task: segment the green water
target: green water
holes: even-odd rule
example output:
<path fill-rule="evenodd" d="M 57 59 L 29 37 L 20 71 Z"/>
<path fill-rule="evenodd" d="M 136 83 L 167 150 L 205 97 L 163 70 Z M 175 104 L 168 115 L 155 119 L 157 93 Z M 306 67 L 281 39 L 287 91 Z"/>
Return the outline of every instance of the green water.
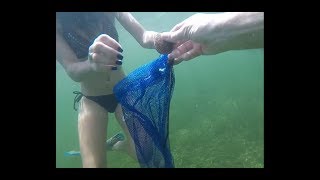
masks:
<path fill-rule="evenodd" d="M 187 62 L 182 63 L 174 67 L 176 82 L 170 109 L 170 144 L 176 168 L 260 168 L 264 167 L 264 71 L 264 50 L 258 49 L 256 50 L 232 51 L 212 56 L 202 56 Z M 63 152 L 71 150 L 79 150 L 79 146 L 77 130 L 77 113 L 73 109 L 73 102 L 74 96 L 72 92 L 80 89 L 78 84 L 70 79 L 61 66 L 57 62 L 56 74 L 56 168 L 81 168 L 81 157 L 65 157 Z M 158 53 L 154 50 L 142 48 L 135 40 L 122 26 L 117 23 L 120 42 L 124 50 L 123 68 L 127 74 L 145 63 L 158 57 Z M 131 13 L 147 30 L 160 31 L 169 31 L 174 25 L 195 13 L 143 13 Z M 115 168 L 124 168 L 139 167 L 138 163 L 125 154 L 118 152 L 108 152 L 108 167 Z M 121 130 L 113 114 L 109 115 L 108 137 Z"/>

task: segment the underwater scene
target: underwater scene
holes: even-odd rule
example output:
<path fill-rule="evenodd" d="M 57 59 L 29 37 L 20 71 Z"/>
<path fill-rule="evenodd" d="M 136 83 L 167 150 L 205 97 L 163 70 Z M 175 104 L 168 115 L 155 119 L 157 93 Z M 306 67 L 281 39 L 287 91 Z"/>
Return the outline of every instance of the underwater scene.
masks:
<path fill-rule="evenodd" d="M 178 65 L 173 66 L 175 77 L 175 84 L 170 106 L 169 121 L 169 132 L 170 148 L 176 168 L 264 168 L 264 49 L 250 49 L 224 52 L 216 55 L 203 55 L 189 61 L 183 62 Z M 78 112 L 73 109 L 75 96 L 73 91 L 80 91 L 80 83 L 76 82 L 71 79 L 58 61 L 56 61 L 56 168 L 82 168 L 81 156 L 66 156 L 64 152 L 73 151 L 79 151 L 78 122 Z M 119 42 L 123 49 L 123 70 L 128 74 L 143 65 L 159 57 L 159 53 L 153 49 L 145 49 L 116 20 L 115 24 L 119 37 Z M 146 30 L 161 32 L 169 31 L 178 23 L 179 23 L 197 12 L 132 12 L 132 14 Z M 139 163 L 123 152 L 113 151 L 107 151 L 107 168 L 140 168 Z M 108 127 L 106 139 L 122 130 L 113 114 L 109 113 Z"/>

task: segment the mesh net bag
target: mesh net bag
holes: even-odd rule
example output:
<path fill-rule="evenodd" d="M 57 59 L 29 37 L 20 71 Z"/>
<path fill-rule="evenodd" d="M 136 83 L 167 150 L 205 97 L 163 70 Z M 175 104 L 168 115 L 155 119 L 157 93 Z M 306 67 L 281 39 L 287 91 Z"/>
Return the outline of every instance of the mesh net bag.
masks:
<path fill-rule="evenodd" d="M 169 115 L 170 103 L 174 88 L 175 80 L 173 69 L 171 64 L 167 63 L 168 57 L 166 54 L 162 54 L 160 57 L 147 64 L 144 65 L 135 70 L 115 86 L 113 90 L 118 100 L 122 107 L 124 118 L 130 133 L 134 141 L 137 155 L 140 167 L 145 168 L 174 168 L 174 163 L 172 155 L 170 151 L 169 134 Z"/>

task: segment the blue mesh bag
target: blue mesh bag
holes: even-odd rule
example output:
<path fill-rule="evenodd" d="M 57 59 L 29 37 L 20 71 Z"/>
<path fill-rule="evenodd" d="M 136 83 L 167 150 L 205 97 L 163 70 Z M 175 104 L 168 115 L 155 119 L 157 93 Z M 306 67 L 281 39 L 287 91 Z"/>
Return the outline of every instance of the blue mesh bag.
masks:
<path fill-rule="evenodd" d="M 156 59 L 140 67 L 132 72 L 125 78 L 115 85 L 113 90 L 117 99 L 122 106 L 123 113 L 126 124 L 134 141 L 137 155 L 140 167 L 145 168 L 174 168 L 174 163 L 172 155 L 170 151 L 169 134 L 169 115 L 170 103 L 174 88 L 175 80 L 172 64 L 167 63 L 168 57 L 166 54 L 162 54 Z"/>

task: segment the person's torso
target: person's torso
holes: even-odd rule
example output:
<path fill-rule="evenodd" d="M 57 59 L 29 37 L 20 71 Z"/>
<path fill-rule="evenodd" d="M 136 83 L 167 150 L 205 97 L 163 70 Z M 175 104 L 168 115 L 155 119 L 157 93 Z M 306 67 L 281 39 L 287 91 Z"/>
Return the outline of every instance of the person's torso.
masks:
<path fill-rule="evenodd" d="M 115 14 L 113 13 L 106 14 L 102 13 L 90 14 L 84 23 L 83 19 L 78 19 L 74 17 L 67 22 L 62 22 L 69 27 L 64 28 L 61 33 L 68 44 L 73 50 L 77 57 L 81 61 L 86 61 L 88 56 L 88 50 L 98 36 L 102 34 L 107 34 L 118 42 L 119 40 L 117 31 L 115 27 Z M 90 96 L 94 96 L 111 94 L 113 88 L 116 83 L 125 77 L 125 75 L 122 69 L 118 67 L 118 70 L 111 70 L 107 72 L 94 72 L 89 74 L 81 83 L 81 90 L 83 94 Z M 75 23 L 75 27 L 79 27 L 80 28 L 75 28 L 67 23 Z M 98 18 L 99 20 L 93 19 Z"/>

